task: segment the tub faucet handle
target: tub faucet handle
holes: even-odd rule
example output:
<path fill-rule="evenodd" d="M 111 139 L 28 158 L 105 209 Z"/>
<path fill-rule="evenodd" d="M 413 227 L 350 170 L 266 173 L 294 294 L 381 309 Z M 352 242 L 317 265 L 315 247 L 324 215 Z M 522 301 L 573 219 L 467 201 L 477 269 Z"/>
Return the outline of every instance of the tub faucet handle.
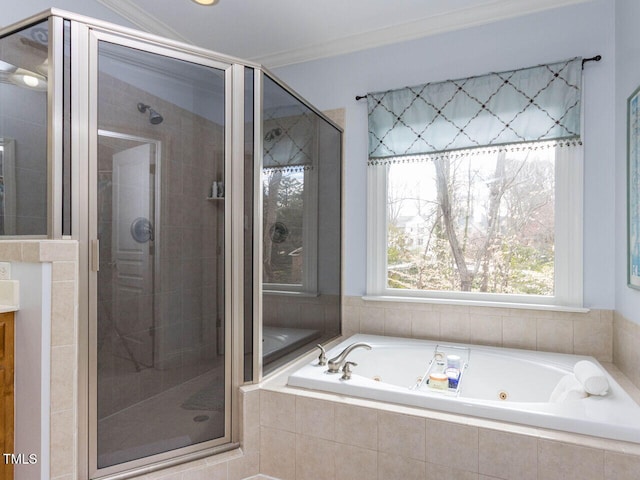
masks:
<path fill-rule="evenodd" d="M 327 361 L 326 352 L 322 345 L 318 344 L 317 346 L 320 350 L 320 354 L 318 358 L 318 365 L 323 366 L 327 364 Z"/>
<path fill-rule="evenodd" d="M 352 371 L 352 367 L 358 366 L 357 365 L 357 363 L 349 361 L 346 361 L 342 369 L 343 373 L 343 374 L 341 378 L 343 380 L 347 380 L 351 379 Z"/>

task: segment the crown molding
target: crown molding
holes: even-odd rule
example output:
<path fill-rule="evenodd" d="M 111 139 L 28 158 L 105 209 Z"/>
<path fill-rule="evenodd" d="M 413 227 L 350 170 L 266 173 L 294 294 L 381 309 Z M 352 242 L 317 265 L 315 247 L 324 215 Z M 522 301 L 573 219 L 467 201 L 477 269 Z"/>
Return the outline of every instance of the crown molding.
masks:
<path fill-rule="evenodd" d="M 186 43 L 193 44 L 195 43 L 174 29 L 154 16 L 150 13 L 136 5 L 130 0 L 95 0 L 98 2 L 143 30 L 147 32 L 174 40 L 180 41 Z"/>
<path fill-rule="evenodd" d="M 421 18 L 414 21 L 296 48 L 252 57 L 248 59 L 269 68 L 275 68 L 354 52 L 429 36 L 491 23 L 556 8 L 589 2 L 594 0 L 488 0 L 482 4 Z M 145 31 L 185 43 L 195 43 L 130 0 L 95 0 Z"/>
<path fill-rule="evenodd" d="M 517 0 L 493 0 L 483 4 L 427 17 L 410 22 L 303 47 L 255 57 L 250 60 L 271 68 L 275 68 L 354 52 L 429 36 L 491 23 L 556 8 L 589 2 L 593 0 Z"/>

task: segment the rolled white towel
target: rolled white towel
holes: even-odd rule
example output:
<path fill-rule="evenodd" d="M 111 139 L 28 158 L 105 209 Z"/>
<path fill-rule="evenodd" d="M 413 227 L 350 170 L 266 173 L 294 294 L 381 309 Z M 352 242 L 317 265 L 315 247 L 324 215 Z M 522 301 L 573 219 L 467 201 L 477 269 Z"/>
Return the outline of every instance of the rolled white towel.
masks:
<path fill-rule="evenodd" d="M 608 392 L 609 385 L 607 377 L 603 371 L 596 365 L 592 362 L 585 360 L 576 363 L 574 367 L 574 375 L 583 386 L 586 392 L 592 395 L 604 395 Z"/>
<path fill-rule="evenodd" d="M 581 382 L 579 382 L 575 375 L 571 373 L 562 377 L 551 394 L 549 401 L 552 402 L 559 403 L 570 400 L 577 400 L 588 397 L 588 395 Z"/>

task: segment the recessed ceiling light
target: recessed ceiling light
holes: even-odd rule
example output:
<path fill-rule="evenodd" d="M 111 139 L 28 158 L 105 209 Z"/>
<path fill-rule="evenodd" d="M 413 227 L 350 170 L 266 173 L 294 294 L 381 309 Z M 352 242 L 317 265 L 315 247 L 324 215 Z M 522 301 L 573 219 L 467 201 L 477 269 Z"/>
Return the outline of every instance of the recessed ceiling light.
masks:
<path fill-rule="evenodd" d="M 215 5 L 220 0 L 192 0 L 196 3 L 200 5 L 208 6 Z"/>

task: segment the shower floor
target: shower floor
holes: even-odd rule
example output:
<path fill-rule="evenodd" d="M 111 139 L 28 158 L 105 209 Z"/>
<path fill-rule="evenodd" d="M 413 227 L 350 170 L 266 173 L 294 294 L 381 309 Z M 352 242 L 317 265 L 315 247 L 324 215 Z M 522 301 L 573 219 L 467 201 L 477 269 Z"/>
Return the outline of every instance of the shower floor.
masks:
<path fill-rule="evenodd" d="M 98 467 L 109 466 L 224 436 L 224 389 L 221 385 L 224 373 L 224 365 L 222 364 L 195 378 L 117 412 L 99 421 L 98 452 Z"/>

